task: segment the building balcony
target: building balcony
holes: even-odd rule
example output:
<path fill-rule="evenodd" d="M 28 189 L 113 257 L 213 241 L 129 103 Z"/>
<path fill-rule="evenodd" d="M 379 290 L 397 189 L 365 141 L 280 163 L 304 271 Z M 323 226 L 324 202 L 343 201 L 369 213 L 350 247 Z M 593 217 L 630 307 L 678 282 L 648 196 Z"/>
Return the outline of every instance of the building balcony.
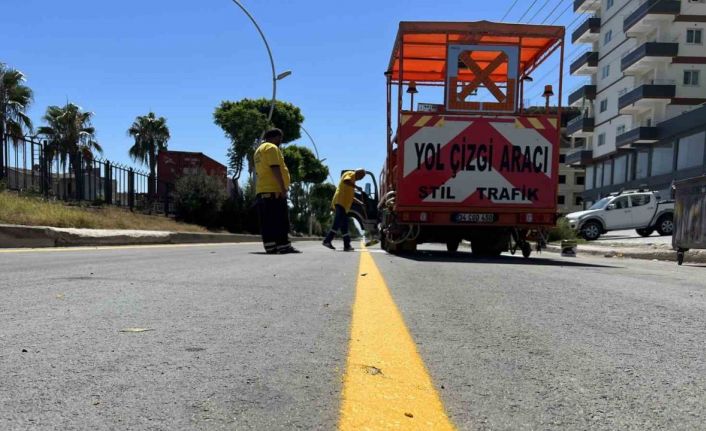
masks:
<path fill-rule="evenodd" d="M 585 43 L 593 43 L 599 40 L 600 36 L 601 18 L 597 17 L 590 17 L 575 30 L 572 34 L 572 44 Z"/>
<path fill-rule="evenodd" d="M 570 106 L 578 107 L 581 106 L 584 100 L 595 100 L 597 89 L 596 85 L 590 84 L 584 84 L 579 87 L 570 93 L 568 100 Z"/>
<path fill-rule="evenodd" d="M 568 153 L 566 157 L 566 164 L 573 167 L 584 167 L 591 164 L 593 158 L 592 154 L 592 150 L 586 150 L 582 149 L 571 153 Z"/>
<path fill-rule="evenodd" d="M 619 97 L 618 103 L 619 114 L 637 114 L 648 110 L 655 107 L 656 104 L 665 104 L 671 102 L 671 99 L 675 97 L 676 87 L 673 81 L 664 80 L 666 81 L 654 81 L 653 83 L 641 85 Z"/>
<path fill-rule="evenodd" d="M 599 11 L 601 6 L 601 0 L 574 0 L 573 9 L 575 13 L 593 13 Z"/>
<path fill-rule="evenodd" d="M 628 37 L 633 37 L 646 34 L 655 29 L 654 21 L 667 20 L 671 21 L 680 13 L 681 5 L 679 0 L 646 0 L 624 19 L 623 29 Z"/>
<path fill-rule="evenodd" d="M 627 75 L 640 75 L 654 69 L 657 64 L 662 63 L 670 63 L 672 59 L 678 55 L 679 47 L 678 43 L 647 42 L 630 52 L 621 59 L 621 71 Z"/>
<path fill-rule="evenodd" d="M 573 75 L 591 75 L 597 73 L 598 61 L 599 57 L 597 52 L 587 51 L 576 58 L 571 64 L 570 69 L 570 73 Z"/>
<path fill-rule="evenodd" d="M 621 149 L 630 148 L 635 145 L 640 144 L 651 144 L 658 141 L 658 127 L 638 127 L 616 137 L 616 148 Z"/>
<path fill-rule="evenodd" d="M 591 136 L 593 134 L 595 126 L 595 118 L 591 117 L 582 116 L 578 116 L 570 121 L 567 125 L 566 130 L 566 134 L 570 137 L 578 138 Z"/>

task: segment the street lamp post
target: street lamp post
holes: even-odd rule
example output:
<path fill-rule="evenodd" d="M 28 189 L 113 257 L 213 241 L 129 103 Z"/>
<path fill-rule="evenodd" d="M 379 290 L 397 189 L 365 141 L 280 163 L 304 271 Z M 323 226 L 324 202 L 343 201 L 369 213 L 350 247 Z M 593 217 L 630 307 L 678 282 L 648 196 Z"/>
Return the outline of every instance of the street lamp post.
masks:
<path fill-rule="evenodd" d="M 272 97 L 268 117 L 268 123 L 270 123 L 272 118 L 274 108 L 276 100 L 276 89 L 277 81 L 285 78 L 293 73 L 288 70 L 278 74 L 276 72 L 273 56 L 269 45 L 262 30 L 254 18 L 239 0 L 232 0 L 245 14 L 251 21 L 256 28 L 262 39 L 267 51 L 271 65 L 272 79 Z M 264 130 L 263 135 L 264 137 Z"/>
<path fill-rule="evenodd" d="M 319 155 L 318 149 L 314 140 L 310 133 L 302 126 L 300 124 L 300 129 L 305 133 L 311 142 L 317 159 L 322 162 Z M 312 236 L 313 226 L 313 213 L 310 207 L 309 212 L 309 235 Z M 329 177 L 334 185 L 335 183 L 331 174 L 329 170 Z"/>

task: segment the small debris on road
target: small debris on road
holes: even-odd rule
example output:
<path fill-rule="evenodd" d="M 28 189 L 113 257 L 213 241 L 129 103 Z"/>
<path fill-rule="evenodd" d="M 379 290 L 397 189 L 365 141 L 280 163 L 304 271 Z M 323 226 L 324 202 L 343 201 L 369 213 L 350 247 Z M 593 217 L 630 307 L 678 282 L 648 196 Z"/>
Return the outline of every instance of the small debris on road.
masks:
<path fill-rule="evenodd" d="M 133 327 L 131 328 L 125 328 L 120 330 L 119 332 L 132 333 L 140 333 L 142 332 L 153 331 L 153 329 L 147 328 L 141 328 Z"/>
<path fill-rule="evenodd" d="M 361 276 L 363 276 L 363 277 L 368 275 L 366 274 L 368 273 L 362 273 Z"/>
<path fill-rule="evenodd" d="M 370 366 L 365 365 L 363 368 L 367 374 L 374 375 L 381 375 L 383 374 L 382 370 L 374 366 Z"/>
<path fill-rule="evenodd" d="M 406 412 L 405 411 L 404 415 L 409 418 L 413 418 L 414 417 L 412 413 Z"/>
<path fill-rule="evenodd" d="M 27 353 L 28 352 L 27 349 L 22 349 L 22 353 Z"/>
<path fill-rule="evenodd" d="M 60 293 L 56 295 L 56 298 L 60 300 L 64 300 L 65 298 L 64 294 L 62 293 Z"/>

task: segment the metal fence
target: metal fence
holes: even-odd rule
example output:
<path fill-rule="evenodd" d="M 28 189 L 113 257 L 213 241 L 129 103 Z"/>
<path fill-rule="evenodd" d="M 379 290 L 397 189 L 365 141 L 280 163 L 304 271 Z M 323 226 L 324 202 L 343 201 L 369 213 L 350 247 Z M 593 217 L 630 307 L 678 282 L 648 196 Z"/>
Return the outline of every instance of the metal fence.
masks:
<path fill-rule="evenodd" d="M 52 152 L 46 141 L 35 137 L 27 137 L 17 142 L 6 137 L 0 144 L 0 179 L 9 190 L 39 194 L 49 199 L 80 202 L 86 202 L 97 205 L 115 205 L 133 210 L 169 214 L 173 212 L 171 196 L 174 188 L 172 184 L 157 181 L 147 173 L 127 166 L 96 158 L 89 158 L 79 153 L 62 156 Z"/>

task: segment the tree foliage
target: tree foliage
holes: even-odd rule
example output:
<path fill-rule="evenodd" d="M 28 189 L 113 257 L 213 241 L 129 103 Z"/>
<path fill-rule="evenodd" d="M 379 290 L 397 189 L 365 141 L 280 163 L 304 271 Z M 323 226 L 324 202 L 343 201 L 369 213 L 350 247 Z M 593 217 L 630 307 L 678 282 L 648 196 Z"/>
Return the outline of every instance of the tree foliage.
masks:
<path fill-rule="evenodd" d="M 311 227 L 312 233 L 320 230 L 320 222 L 313 226 L 313 221 L 318 221 L 312 205 L 311 193 L 312 187 L 325 181 L 329 172 L 328 167 L 321 163 L 308 148 L 292 145 L 284 148 L 283 153 L 291 178 L 290 197 L 292 206 L 290 212 L 290 218 L 295 231 L 302 232 L 308 232 Z"/>
<path fill-rule="evenodd" d="M 178 179 L 175 185 L 174 200 L 177 218 L 189 223 L 194 223 L 209 227 L 216 227 L 220 221 L 221 209 L 223 204 L 226 199 L 226 194 L 224 186 L 221 181 L 217 178 L 206 175 L 203 171 L 196 174 L 184 176 Z"/>
<path fill-rule="evenodd" d="M 4 64 L 0 62 L 0 142 L 2 142 L 6 133 L 15 144 L 23 138 L 25 131 L 32 131 L 33 128 L 32 121 L 26 113 L 33 99 L 33 94 L 31 89 L 24 84 L 25 80 L 25 76 L 22 72 L 8 67 Z"/>
<path fill-rule="evenodd" d="M 129 150 L 129 154 L 132 159 L 137 162 L 148 165 L 150 170 L 150 180 L 148 184 L 148 192 L 150 196 L 154 196 L 156 191 L 156 174 L 157 156 L 159 152 L 167 149 L 167 143 L 170 138 L 170 132 L 164 117 L 157 117 L 152 111 L 146 115 L 137 117 L 127 132 L 134 140 L 134 144 Z"/>
<path fill-rule="evenodd" d="M 216 109 L 214 113 L 214 123 L 223 129 L 226 135 L 231 141 L 231 146 L 228 151 L 229 166 L 235 173 L 235 178 L 239 177 L 244 165 L 245 160 L 251 161 L 257 141 L 265 130 L 270 127 L 276 127 L 282 129 L 284 136 L 284 143 L 290 142 L 300 138 L 300 126 L 303 122 L 304 118 L 299 108 L 288 102 L 276 101 L 271 124 L 268 124 L 267 119 L 271 101 L 265 98 L 257 99 L 246 99 L 237 102 L 229 101 L 223 101 Z"/>
<path fill-rule="evenodd" d="M 283 149 L 283 155 L 293 183 L 321 183 L 326 180 L 329 173 L 329 168 L 319 161 L 312 151 L 305 147 L 290 145 Z"/>
<path fill-rule="evenodd" d="M 81 159 L 88 161 L 92 160 L 96 152 L 102 154 L 102 148 L 95 138 L 95 129 L 92 125 L 93 112 L 85 112 L 77 105 L 68 102 L 63 106 L 49 106 L 43 119 L 47 125 L 39 128 L 38 133 L 46 136 L 48 143 L 48 152 L 50 157 L 57 156 L 64 164 L 68 161 L 75 172 L 79 171 Z"/>

